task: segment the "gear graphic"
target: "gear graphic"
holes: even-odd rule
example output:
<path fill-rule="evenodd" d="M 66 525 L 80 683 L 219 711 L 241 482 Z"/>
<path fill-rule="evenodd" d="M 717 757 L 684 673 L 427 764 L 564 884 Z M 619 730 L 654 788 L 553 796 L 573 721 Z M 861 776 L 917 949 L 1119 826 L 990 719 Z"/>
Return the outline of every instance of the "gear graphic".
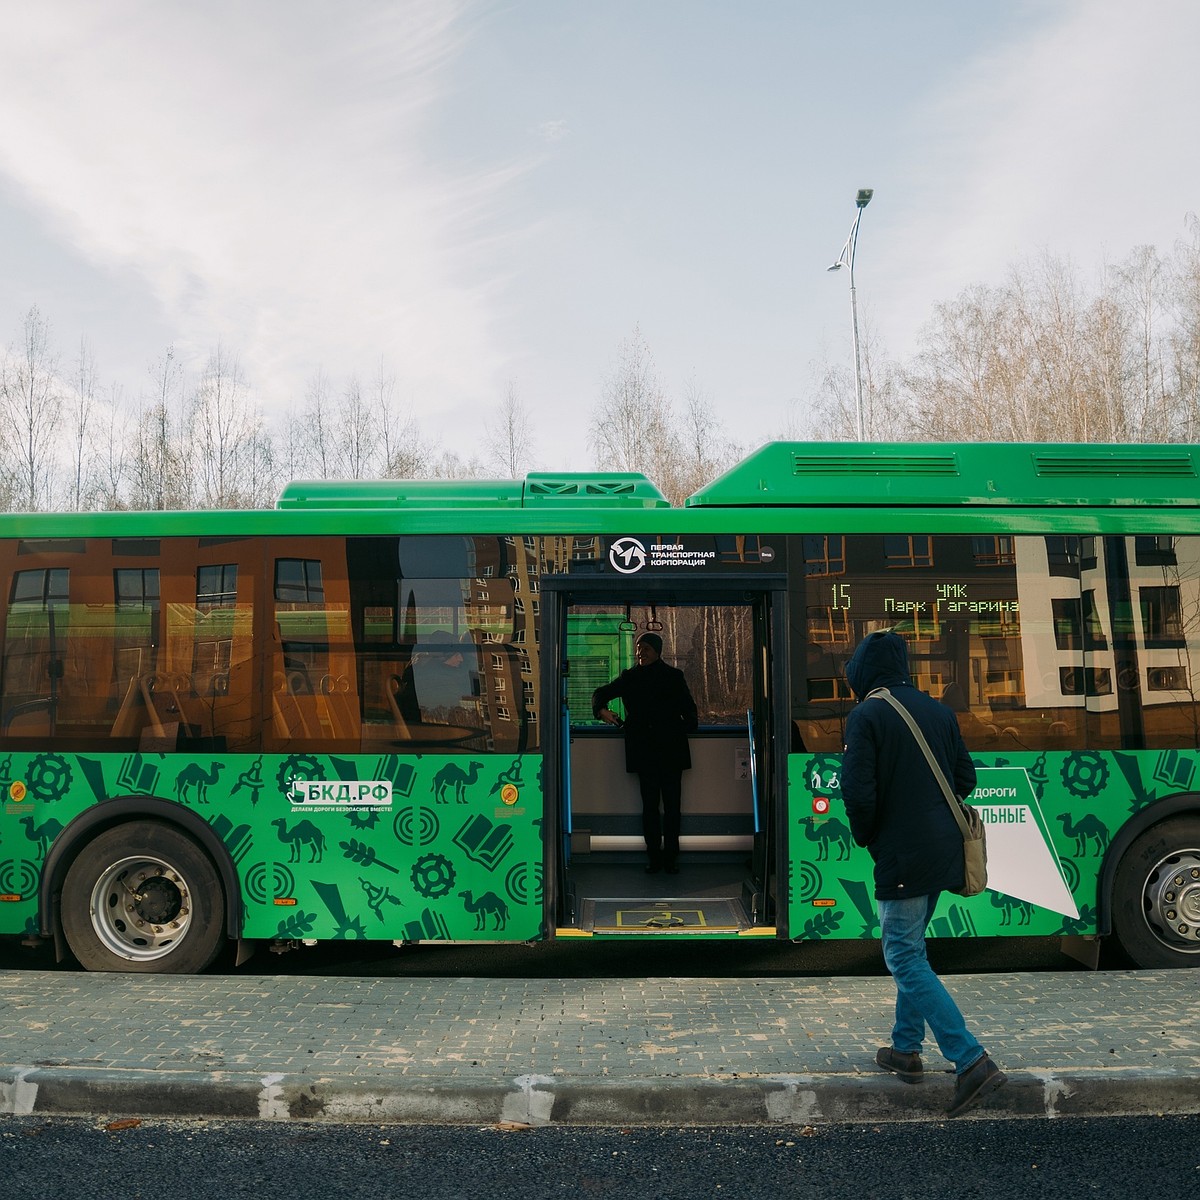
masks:
<path fill-rule="evenodd" d="M 323 777 L 321 765 L 312 755 L 291 755 L 282 763 L 277 774 L 277 784 L 282 795 L 290 798 L 292 783 L 298 780 L 315 780 Z"/>
<path fill-rule="evenodd" d="M 380 820 L 380 814 L 375 808 L 369 809 L 351 809 L 346 814 L 352 827 L 359 830 L 373 828 Z"/>
<path fill-rule="evenodd" d="M 443 897 L 449 893 L 453 887 L 456 876 L 452 863 L 441 854 L 427 854 L 416 860 L 411 870 L 411 881 L 414 888 L 420 895 L 432 899 Z"/>
<path fill-rule="evenodd" d="M 30 791 L 36 799 L 44 801 L 56 801 L 61 799 L 70 788 L 72 777 L 71 767 L 64 758 L 56 754 L 42 754 L 33 759 L 27 772 L 26 783 Z"/>
<path fill-rule="evenodd" d="M 1064 762 L 1061 772 L 1062 782 L 1070 794 L 1078 798 L 1092 798 L 1098 795 L 1106 785 L 1109 775 L 1109 766 L 1101 755 L 1093 751 L 1081 751 L 1070 754 Z"/>

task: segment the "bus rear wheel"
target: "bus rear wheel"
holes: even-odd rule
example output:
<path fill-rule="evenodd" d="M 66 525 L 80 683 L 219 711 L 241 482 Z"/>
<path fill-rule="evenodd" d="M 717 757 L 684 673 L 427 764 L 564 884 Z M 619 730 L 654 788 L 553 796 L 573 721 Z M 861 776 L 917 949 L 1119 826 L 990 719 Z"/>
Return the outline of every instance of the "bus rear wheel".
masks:
<path fill-rule="evenodd" d="M 1160 822 L 1137 837 L 1121 859 L 1114 878 L 1113 901 L 1113 928 L 1120 945 L 1136 966 L 1144 968 L 1200 966 L 1200 817 L 1186 816 Z"/>
<path fill-rule="evenodd" d="M 204 970 L 217 956 L 223 941 L 224 896 L 218 872 L 206 853 L 188 836 L 164 822 L 140 821 L 105 830 L 84 847 L 67 872 L 62 893 L 62 929 L 72 952 L 85 969 L 115 972 L 190 974 Z"/>

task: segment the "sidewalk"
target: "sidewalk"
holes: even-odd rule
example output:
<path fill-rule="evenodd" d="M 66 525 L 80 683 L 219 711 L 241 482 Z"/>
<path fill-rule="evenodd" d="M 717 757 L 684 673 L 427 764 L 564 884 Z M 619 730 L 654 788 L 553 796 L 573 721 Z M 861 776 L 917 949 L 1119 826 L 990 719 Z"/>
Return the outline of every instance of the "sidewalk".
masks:
<path fill-rule="evenodd" d="M 0 1113 L 372 1122 L 672 1125 L 940 1119 L 953 1091 L 947 1063 L 927 1047 L 925 1083 L 912 1087 L 873 1068 L 874 1049 L 886 1040 L 894 994 L 888 978 L 533 980 L 405 978 L 175 977 L 0 971 Z M 1195 1016 L 1200 974 L 1165 972 L 958 975 L 947 980 L 977 1034 L 1009 1076 L 1011 1082 L 976 1111 L 992 1117 L 1200 1113 L 1200 1037 Z"/>

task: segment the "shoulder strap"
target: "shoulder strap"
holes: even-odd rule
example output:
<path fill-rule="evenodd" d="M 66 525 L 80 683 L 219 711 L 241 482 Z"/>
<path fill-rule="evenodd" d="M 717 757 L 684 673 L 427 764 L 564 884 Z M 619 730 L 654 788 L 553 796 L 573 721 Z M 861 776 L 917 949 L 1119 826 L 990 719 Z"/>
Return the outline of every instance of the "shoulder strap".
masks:
<path fill-rule="evenodd" d="M 886 687 L 880 687 L 870 692 L 865 699 L 878 698 L 884 700 L 900 714 L 923 753 L 939 785 L 965 838 L 968 832 L 968 826 L 960 804 L 944 772 L 935 757 L 918 725 L 906 708 L 894 697 Z"/>

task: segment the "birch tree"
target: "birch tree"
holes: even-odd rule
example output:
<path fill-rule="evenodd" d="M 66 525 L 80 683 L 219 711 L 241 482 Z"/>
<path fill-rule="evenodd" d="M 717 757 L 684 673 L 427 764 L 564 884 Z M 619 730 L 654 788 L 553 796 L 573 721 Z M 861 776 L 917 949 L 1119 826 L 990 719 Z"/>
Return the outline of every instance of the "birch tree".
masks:
<path fill-rule="evenodd" d="M 128 468 L 130 506 L 136 509 L 184 509 L 192 506 L 194 492 L 193 479 L 192 448 L 185 434 L 183 407 L 184 370 L 173 347 L 169 346 L 162 356 L 150 366 L 150 392 L 136 422 Z"/>
<path fill-rule="evenodd" d="M 63 400 L 57 361 L 51 346 L 49 324 L 36 306 L 29 308 L 24 320 L 21 341 L 0 364 L 0 435 L 9 472 L 11 503 L 25 511 L 39 511 L 53 508 L 58 465 L 55 458 Z"/>
<path fill-rule="evenodd" d="M 198 453 L 198 494 L 202 506 L 208 508 L 239 508 L 270 504 L 276 489 L 273 448 L 261 414 L 253 403 L 237 357 L 219 345 L 209 357 L 192 401 L 190 428 Z"/>
<path fill-rule="evenodd" d="M 533 467 L 534 443 L 529 417 L 518 395 L 515 383 L 510 381 L 494 420 L 485 423 L 486 448 L 484 457 L 488 467 L 506 478 L 521 479 Z"/>
<path fill-rule="evenodd" d="M 76 365 L 76 374 L 72 391 L 65 405 L 71 451 L 70 476 L 67 487 L 67 502 L 69 507 L 77 511 L 82 510 L 89 501 L 93 483 L 93 470 L 90 444 L 96 405 L 97 375 L 95 360 L 86 338 L 81 338 Z"/>
<path fill-rule="evenodd" d="M 588 440 L 600 469 L 629 472 L 642 472 L 653 478 L 659 474 L 658 468 L 670 451 L 671 433 L 671 407 L 657 376 L 652 354 L 639 328 L 635 326 L 632 334 L 620 344 L 616 365 L 604 382 L 601 396 L 592 413 Z"/>

